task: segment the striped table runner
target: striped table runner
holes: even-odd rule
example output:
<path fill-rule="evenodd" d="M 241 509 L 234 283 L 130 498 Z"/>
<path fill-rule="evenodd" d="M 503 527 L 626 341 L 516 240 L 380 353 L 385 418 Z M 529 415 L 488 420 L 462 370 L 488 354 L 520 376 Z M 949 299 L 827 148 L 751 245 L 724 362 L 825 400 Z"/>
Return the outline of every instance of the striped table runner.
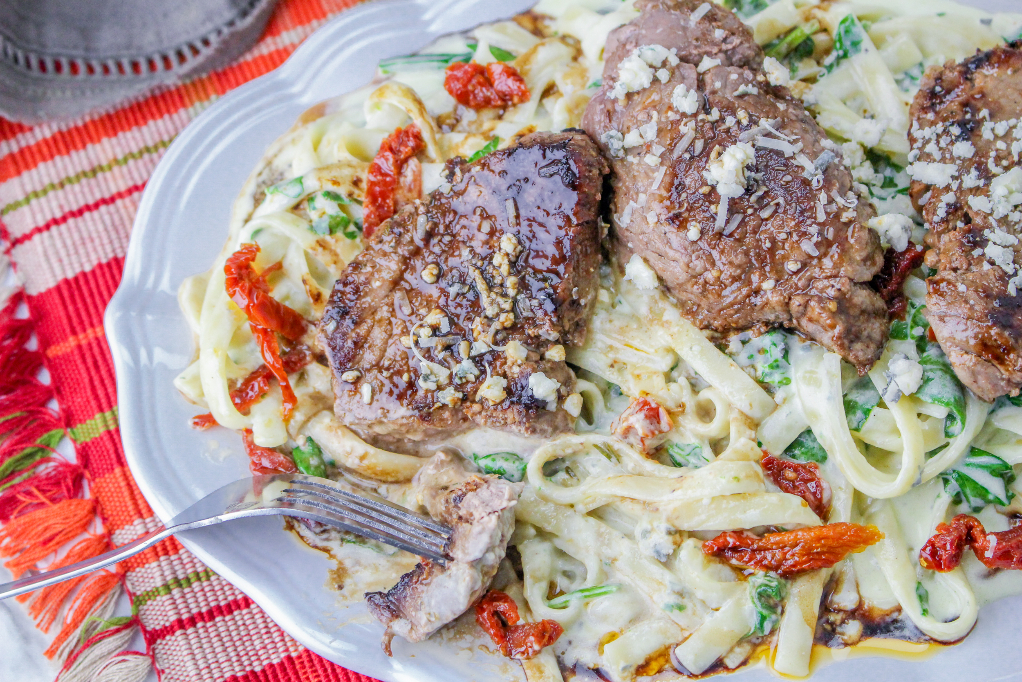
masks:
<path fill-rule="evenodd" d="M 0 317 L 0 554 L 14 574 L 83 559 L 129 541 L 158 524 L 128 471 L 119 437 L 114 371 L 102 325 L 103 311 L 119 283 L 130 230 L 143 188 L 168 145 L 189 122 L 225 92 L 280 65 L 302 41 L 331 16 L 353 5 L 357 0 L 282 0 L 260 41 L 234 65 L 123 106 L 67 123 L 29 127 L 0 119 L 0 237 L 25 290 L 8 299 Z M 43 590 L 26 600 L 41 629 L 57 632 L 47 655 L 64 663 L 59 680 L 143 679 L 151 662 L 164 682 L 370 680 L 323 660 L 286 635 L 250 599 L 199 562 L 173 538 L 108 571 Z M 111 620 L 113 601 L 123 588 L 131 598 L 133 617 Z M 65 433 L 73 443 L 78 463 L 65 461 L 52 450 Z M 124 652 L 138 627 L 143 634 L 147 652 Z"/>

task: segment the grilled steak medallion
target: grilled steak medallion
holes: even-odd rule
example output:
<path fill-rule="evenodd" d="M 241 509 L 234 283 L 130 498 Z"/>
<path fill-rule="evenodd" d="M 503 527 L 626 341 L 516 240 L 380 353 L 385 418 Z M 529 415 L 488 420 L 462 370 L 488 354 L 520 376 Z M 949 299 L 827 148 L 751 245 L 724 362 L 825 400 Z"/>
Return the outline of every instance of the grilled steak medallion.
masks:
<path fill-rule="evenodd" d="M 384 645 L 389 654 L 389 640 L 395 633 L 412 642 L 421 641 L 468 609 L 487 589 L 506 553 L 506 547 L 514 527 L 514 508 L 523 485 L 510 483 L 496 476 L 472 474 L 465 470 L 459 457 L 440 451 L 417 474 L 414 482 L 421 502 L 433 518 L 451 527 L 453 531 L 449 552 L 453 560 L 444 566 L 425 559 L 412 570 L 401 577 L 396 585 L 387 592 L 372 592 L 365 595 L 370 612 L 388 627 Z"/>
<path fill-rule="evenodd" d="M 1022 227 L 1022 122 L 1022 43 L 1016 42 L 928 72 L 911 108 L 911 164 L 908 169 L 913 178 L 912 195 L 931 229 L 925 240 L 931 248 L 925 259 L 938 273 L 927 281 L 927 316 L 936 337 L 963 383 L 985 400 L 1019 392 L 1022 382 L 1022 247 L 1018 241 Z"/>
<path fill-rule="evenodd" d="M 561 406 L 574 387 L 574 376 L 565 363 L 563 345 L 579 344 L 585 339 L 587 319 L 596 295 L 600 239 L 597 216 L 606 166 L 596 146 L 580 131 L 529 134 L 513 147 L 491 153 L 471 165 L 457 158 L 448 164 L 449 182 L 423 201 L 407 206 L 377 229 L 334 286 L 318 335 L 334 374 L 335 412 L 342 422 L 376 445 L 400 450 L 425 451 L 425 441 L 449 437 L 477 425 L 541 436 L 569 429 L 572 419 Z"/>
<path fill-rule="evenodd" d="M 852 179 L 835 148 L 802 105 L 785 88 L 772 86 L 761 70 L 763 55 L 747 28 L 727 9 L 695 0 L 639 0 L 640 17 L 610 34 L 603 84 L 585 112 L 582 125 L 612 159 L 614 235 L 625 261 L 637 253 L 655 270 L 678 301 L 684 314 L 700 327 L 724 332 L 780 325 L 792 327 L 851 361 L 863 373 L 879 356 L 888 333 L 884 300 L 867 284 L 883 265 L 879 238 L 865 223 L 875 214 L 871 204 L 852 193 Z"/>

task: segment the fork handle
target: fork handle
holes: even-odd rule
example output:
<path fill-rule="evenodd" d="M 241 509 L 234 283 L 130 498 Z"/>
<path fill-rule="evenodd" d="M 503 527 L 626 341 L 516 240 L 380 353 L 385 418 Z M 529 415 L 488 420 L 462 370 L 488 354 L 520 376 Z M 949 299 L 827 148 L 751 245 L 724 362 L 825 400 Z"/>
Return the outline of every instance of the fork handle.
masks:
<path fill-rule="evenodd" d="M 16 596 L 81 576 L 131 557 L 179 531 L 186 529 L 189 525 L 179 525 L 148 533 L 131 542 L 87 560 L 81 561 L 56 570 L 48 571 L 0 585 L 0 600 Z"/>

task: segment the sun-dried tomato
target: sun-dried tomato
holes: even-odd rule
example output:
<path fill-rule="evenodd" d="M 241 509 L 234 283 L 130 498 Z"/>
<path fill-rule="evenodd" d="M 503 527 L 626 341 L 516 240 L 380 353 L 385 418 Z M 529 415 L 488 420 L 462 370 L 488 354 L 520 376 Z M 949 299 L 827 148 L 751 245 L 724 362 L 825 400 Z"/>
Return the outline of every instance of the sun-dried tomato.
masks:
<path fill-rule="evenodd" d="M 784 492 L 799 496 L 807 502 L 811 510 L 822 519 L 826 520 L 831 496 L 829 486 L 820 476 L 818 466 L 813 463 L 803 463 L 779 459 L 764 453 L 761 464 L 765 472 L 775 484 Z"/>
<path fill-rule="evenodd" d="M 477 623 L 490 637 L 504 655 L 508 655 L 507 628 L 517 623 L 520 619 L 516 603 L 510 596 L 503 592 L 496 590 L 489 590 L 475 606 Z"/>
<path fill-rule="evenodd" d="M 231 399 L 237 410 L 242 413 L 247 412 L 270 388 L 269 379 L 274 375 L 264 363 L 247 376 L 230 394 Z M 282 362 L 286 374 L 292 374 L 302 369 L 311 362 L 312 357 L 308 347 L 299 344 L 283 355 Z M 218 424 L 210 412 L 193 417 L 191 421 L 191 427 L 200 430 L 205 430 Z"/>
<path fill-rule="evenodd" d="M 225 287 L 228 295 L 247 316 L 251 324 L 279 333 L 286 338 L 293 341 L 300 339 L 306 331 L 306 322 L 299 313 L 270 296 L 267 280 L 268 275 L 280 268 L 280 264 L 274 264 L 258 274 L 254 271 L 253 264 L 260 250 L 259 246 L 253 242 L 244 245 L 227 259 L 224 270 L 226 278 Z"/>
<path fill-rule="evenodd" d="M 555 642 L 564 630 L 558 622 L 549 619 L 537 622 L 519 623 L 520 618 L 517 605 L 511 597 L 505 593 L 497 590 L 490 590 L 475 606 L 477 622 L 504 655 L 513 658 L 532 658 L 544 648 Z"/>
<path fill-rule="evenodd" d="M 563 632 L 562 626 L 554 620 L 547 619 L 539 622 L 521 623 L 508 627 L 507 638 L 509 650 L 509 657 L 517 659 L 528 659 L 534 657 L 544 648 L 555 642 Z"/>
<path fill-rule="evenodd" d="M 899 252 L 890 247 L 885 251 L 883 267 L 874 277 L 871 283 L 887 304 L 889 315 L 893 318 L 900 318 L 905 312 L 907 305 L 907 301 L 902 290 L 904 283 L 912 271 L 922 264 L 924 257 L 924 248 L 910 242 L 908 248 Z"/>
<path fill-rule="evenodd" d="M 291 459 L 273 449 L 260 446 L 254 443 L 253 433 L 251 429 L 243 429 L 242 434 L 245 449 L 250 459 L 250 469 L 253 474 L 297 473 L 297 468 Z"/>
<path fill-rule="evenodd" d="M 513 66 L 500 62 L 494 62 L 484 66 L 474 62 L 457 62 L 447 66 L 444 85 L 447 91 L 459 103 L 472 109 L 501 108 L 525 102 L 530 99 L 530 92 L 523 78 Z"/>
<path fill-rule="evenodd" d="M 219 424 L 215 419 L 211 413 L 205 413 L 191 417 L 190 424 L 193 429 L 200 430 L 207 430 Z"/>
<path fill-rule="evenodd" d="M 297 404 L 297 398 L 290 384 L 288 376 L 280 356 L 280 347 L 275 333 L 267 329 L 252 325 L 252 330 L 266 365 L 277 379 L 281 390 L 282 398 L 282 410 L 285 421 L 289 420 L 291 415 Z"/>
<path fill-rule="evenodd" d="M 249 320 L 249 326 L 260 348 L 263 360 L 267 367 L 278 380 L 283 396 L 283 417 L 288 420 L 297 402 L 281 358 L 276 332 L 295 342 L 305 333 L 306 323 L 300 314 L 270 296 L 267 275 L 281 267 L 279 263 L 264 269 L 262 273 L 257 274 L 252 266 L 261 248 L 254 242 L 244 245 L 227 259 L 225 266 L 225 287 L 229 296 L 245 313 Z"/>
<path fill-rule="evenodd" d="M 848 523 L 836 523 L 782 532 L 768 533 L 760 537 L 744 532 L 727 531 L 702 544 L 703 552 L 708 555 L 719 556 L 730 563 L 758 570 L 775 572 L 786 578 L 804 572 L 833 566 L 844 558 L 847 554 L 860 552 L 885 537 L 875 526 L 864 526 Z"/>
<path fill-rule="evenodd" d="M 923 568 L 943 572 L 951 571 L 959 565 L 966 547 L 971 547 L 976 557 L 989 569 L 1022 569 L 1022 526 L 1017 526 L 1005 531 L 987 533 L 982 523 L 973 516 L 961 514 L 955 517 L 950 524 L 941 523 L 936 527 L 936 532 L 924 545 L 920 551 L 920 563 Z"/>
<path fill-rule="evenodd" d="M 509 104 L 515 105 L 527 102 L 531 96 L 527 85 L 522 77 L 514 67 L 508 64 L 500 62 L 492 62 L 486 66 L 487 75 L 492 83 L 495 92 Z"/>
<path fill-rule="evenodd" d="M 376 228 L 396 212 L 396 192 L 403 167 L 408 160 L 426 147 L 417 125 L 413 124 L 403 128 L 398 128 L 382 142 L 379 150 L 369 167 L 367 174 L 367 184 L 364 204 L 363 229 L 366 237 L 370 236 Z"/>
<path fill-rule="evenodd" d="M 670 431 L 672 427 L 672 421 L 666 409 L 656 401 L 648 397 L 644 397 L 633 400 L 619 417 L 613 428 L 614 434 L 623 440 L 633 445 L 644 452 L 648 452 L 654 438 Z"/>

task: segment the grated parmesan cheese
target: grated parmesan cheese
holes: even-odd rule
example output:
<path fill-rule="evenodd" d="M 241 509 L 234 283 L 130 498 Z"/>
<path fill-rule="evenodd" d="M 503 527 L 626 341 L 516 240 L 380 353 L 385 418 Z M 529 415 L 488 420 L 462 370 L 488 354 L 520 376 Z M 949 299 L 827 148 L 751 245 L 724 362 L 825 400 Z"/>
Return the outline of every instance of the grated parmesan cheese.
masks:
<path fill-rule="evenodd" d="M 952 153 L 955 157 L 962 158 L 972 158 L 975 153 L 975 148 L 970 140 L 964 140 L 955 143 L 952 148 Z"/>
<path fill-rule="evenodd" d="M 676 49 L 669 50 L 661 45 L 654 44 L 637 47 L 630 55 L 621 60 L 618 66 L 618 79 L 608 93 L 609 97 L 613 99 L 622 99 L 629 93 L 645 89 L 651 85 L 655 74 L 654 68 L 659 70 L 665 63 L 671 66 L 676 66 L 679 62 Z M 656 76 L 665 82 L 666 80 L 657 72 Z"/>
<path fill-rule="evenodd" d="M 1006 216 L 1022 203 L 1022 168 L 1014 167 L 1009 171 L 993 179 L 990 184 L 990 195 L 992 199 L 992 212 L 995 218 L 1002 218 Z"/>
<path fill-rule="evenodd" d="M 957 166 L 953 164 L 938 163 L 932 162 L 916 162 L 908 166 L 906 170 L 912 179 L 921 182 L 943 188 L 951 184 L 957 172 Z"/>
<path fill-rule="evenodd" d="M 694 11 L 690 17 L 690 26 L 695 26 L 700 19 L 707 13 L 710 11 L 711 7 L 709 2 L 704 2 Z"/>
<path fill-rule="evenodd" d="M 654 77 L 654 73 L 650 66 L 638 56 L 638 49 L 630 55 L 621 60 L 618 66 L 618 79 L 607 95 L 612 99 L 623 99 L 627 93 L 639 91 L 650 86 Z"/>
<path fill-rule="evenodd" d="M 584 403 L 582 396 L 578 393 L 571 393 L 564 401 L 562 406 L 567 413 L 573 417 L 577 418 L 580 414 Z"/>

